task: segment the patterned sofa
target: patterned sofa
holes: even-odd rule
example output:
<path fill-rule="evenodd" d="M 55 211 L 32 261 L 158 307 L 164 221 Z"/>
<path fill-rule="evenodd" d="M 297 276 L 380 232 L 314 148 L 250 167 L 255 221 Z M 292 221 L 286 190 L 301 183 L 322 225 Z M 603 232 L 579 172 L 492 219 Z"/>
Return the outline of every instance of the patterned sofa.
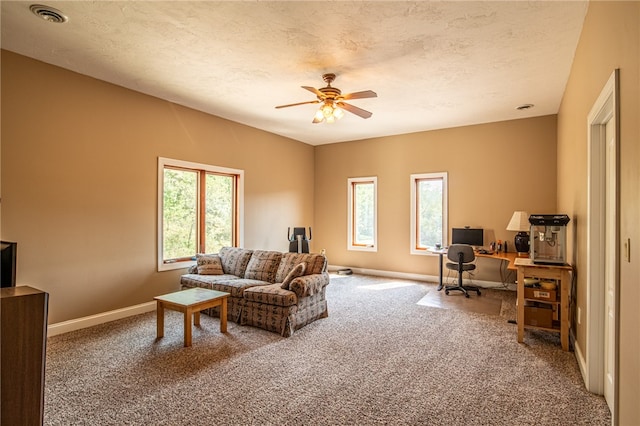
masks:
<path fill-rule="evenodd" d="M 195 263 L 181 279 L 182 288 L 201 287 L 230 293 L 228 300 L 228 320 L 244 325 L 250 325 L 279 333 L 284 337 L 290 337 L 295 331 L 316 320 L 328 316 L 325 288 L 330 283 L 326 257 L 320 254 L 298 253 L 284 253 L 273 251 L 251 250 L 233 247 L 223 247 L 218 254 L 198 254 Z M 213 308 L 203 312 L 213 316 L 219 316 L 219 308 Z"/>

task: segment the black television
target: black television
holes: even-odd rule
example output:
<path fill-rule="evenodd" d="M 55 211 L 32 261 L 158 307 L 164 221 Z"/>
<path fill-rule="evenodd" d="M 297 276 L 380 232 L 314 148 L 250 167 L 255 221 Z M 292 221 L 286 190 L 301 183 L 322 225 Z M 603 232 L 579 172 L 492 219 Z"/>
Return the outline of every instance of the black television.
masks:
<path fill-rule="evenodd" d="M 452 228 L 452 244 L 465 244 L 473 246 L 480 247 L 484 245 L 484 237 L 482 228 L 468 228 Z"/>
<path fill-rule="evenodd" d="M 1 241 L 0 244 L 0 287 L 15 287 L 16 283 L 17 246 L 18 243 Z"/>

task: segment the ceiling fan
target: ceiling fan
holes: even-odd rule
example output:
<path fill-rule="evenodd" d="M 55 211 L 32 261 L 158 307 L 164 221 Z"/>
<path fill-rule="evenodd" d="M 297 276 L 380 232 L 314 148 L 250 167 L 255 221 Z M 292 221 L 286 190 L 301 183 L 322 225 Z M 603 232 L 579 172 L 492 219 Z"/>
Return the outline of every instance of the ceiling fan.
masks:
<path fill-rule="evenodd" d="M 282 108 L 307 104 L 313 104 L 320 103 L 322 104 L 312 120 L 312 123 L 320 123 L 324 121 L 328 123 L 332 123 L 336 120 L 341 118 L 344 114 L 343 110 L 350 112 L 362 118 L 366 119 L 372 116 L 371 112 L 365 110 L 344 102 L 346 100 L 378 97 L 376 93 L 370 90 L 351 93 L 342 95 L 340 89 L 330 86 L 337 76 L 332 73 L 327 73 L 322 76 L 323 80 L 327 83 L 327 86 L 319 89 L 307 86 L 300 86 L 318 96 L 316 100 L 309 101 L 277 106 L 275 108 Z"/>

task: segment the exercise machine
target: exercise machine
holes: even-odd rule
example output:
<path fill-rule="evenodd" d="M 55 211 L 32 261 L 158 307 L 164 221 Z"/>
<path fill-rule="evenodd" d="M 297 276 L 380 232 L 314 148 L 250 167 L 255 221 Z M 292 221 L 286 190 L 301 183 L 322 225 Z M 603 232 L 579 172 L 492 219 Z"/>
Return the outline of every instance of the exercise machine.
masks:
<path fill-rule="evenodd" d="M 293 227 L 293 233 L 291 233 L 291 229 L 289 226 L 288 230 L 289 252 L 296 253 L 309 253 L 309 245 L 308 241 L 312 239 L 311 227 L 309 227 L 309 237 L 307 240 L 306 233 L 306 229 L 303 227 Z"/>

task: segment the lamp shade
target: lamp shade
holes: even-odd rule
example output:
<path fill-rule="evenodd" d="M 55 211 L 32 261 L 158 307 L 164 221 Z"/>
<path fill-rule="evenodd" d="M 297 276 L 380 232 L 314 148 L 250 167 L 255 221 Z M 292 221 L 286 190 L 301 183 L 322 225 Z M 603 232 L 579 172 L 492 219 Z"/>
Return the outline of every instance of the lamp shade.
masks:
<path fill-rule="evenodd" d="M 526 211 L 515 211 L 506 229 L 509 231 L 516 231 L 518 232 L 514 239 L 514 244 L 518 253 L 525 253 L 529 252 L 529 238 L 526 232 L 530 230 L 529 215 Z"/>
<path fill-rule="evenodd" d="M 513 214 L 511 219 L 506 229 L 506 230 L 511 231 L 526 232 L 530 230 L 529 215 L 526 211 L 515 211 Z"/>

